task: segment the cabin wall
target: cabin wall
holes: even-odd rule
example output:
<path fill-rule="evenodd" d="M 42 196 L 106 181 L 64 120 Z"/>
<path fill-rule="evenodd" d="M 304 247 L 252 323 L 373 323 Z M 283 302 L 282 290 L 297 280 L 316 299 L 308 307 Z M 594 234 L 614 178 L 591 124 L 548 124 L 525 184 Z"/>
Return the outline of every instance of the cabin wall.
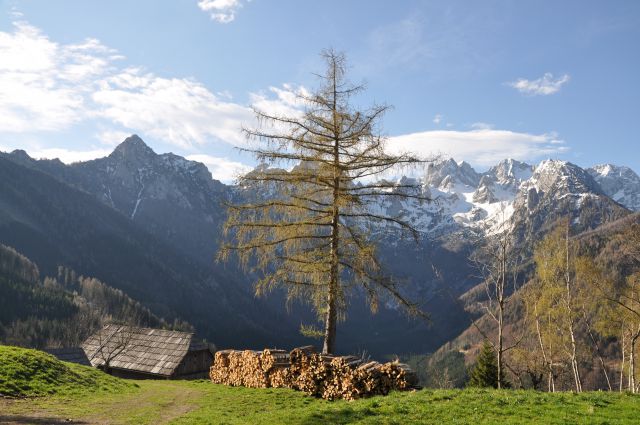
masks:
<path fill-rule="evenodd" d="M 208 377 L 209 370 L 213 362 L 213 354 L 208 350 L 201 350 L 195 351 L 188 352 L 176 370 L 172 378 L 177 379 L 203 379 Z"/>

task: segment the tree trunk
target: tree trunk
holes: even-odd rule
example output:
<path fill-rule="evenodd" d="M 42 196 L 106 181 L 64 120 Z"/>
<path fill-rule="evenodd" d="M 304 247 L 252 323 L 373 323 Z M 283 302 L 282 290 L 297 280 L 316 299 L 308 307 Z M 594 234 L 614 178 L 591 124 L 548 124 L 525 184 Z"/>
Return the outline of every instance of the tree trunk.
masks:
<path fill-rule="evenodd" d="M 612 391 L 612 386 L 602 354 L 598 343 L 594 336 L 590 326 L 589 320 L 587 319 L 586 312 L 583 311 L 586 325 L 588 333 L 593 344 L 595 349 L 605 377 L 609 391 Z"/>
<path fill-rule="evenodd" d="M 340 165 L 340 146 L 337 107 L 337 94 L 338 96 L 337 83 L 336 65 L 334 62 L 333 71 L 333 112 L 334 136 L 333 157 L 334 161 L 333 168 L 333 205 L 331 228 L 331 263 L 325 327 L 325 334 L 322 354 L 333 354 L 335 349 L 336 328 L 337 320 L 337 299 L 339 287 L 339 256 L 338 252 L 339 246 L 339 221 L 340 213 L 338 205 L 339 201 L 341 172 Z"/>
<path fill-rule="evenodd" d="M 637 391 L 635 379 L 635 348 L 637 340 L 640 335 L 637 331 L 632 337 L 630 342 L 629 365 L 629 388 L 633 394 Z"/>
<path fill-rule="evenodd" d="M 503 322 L 503 308 L 501 304 L 499 315 L 498 341 L 498 354 L 497 365 L 498 381 L 497 386 L 498 384 L 498 389 L 501 389 L 503 385 L 503 340 L 503 328 L 502 330 Z"/>
<path fill-rule="evenodd" d="M 540 329 L 539 320 L 537 313 L 537 306 L 536 309 L 536 327 L 538 339 L 541 350 L 542 356 L 543 356 L 543 360 L 548 369 L 548 392 L 555 392 L 555 382 L 553 374 L 553 370 L 551 362 L 547 357 L 542 338 Z"/>
<path fill-rule="evenodd" d="M 336 326 L 337 320 L 337 299 L 339 287 L 339 258 L 338 254 L 339 244 L 339 220 L 338 199 L 339 183 L 340 177 L 337 170 L 335 170 L 333 204 L 333 213 L 331 231 L 331 260 L 330 279 L 328 293 L 324 343 L 322 352 L 325 354 L 333 354 L 335 349 Z M 336 140 L 335 147 L 335 153 L 338 154 L 338 143 Z"/>
<path fill-rule="evenodd" d="M 498 315 L 498 350 L 497 357 L 498 389 L 502 389 L 504 380 L 503 376 L 504 372 L 503 368 L 504 358 L 504 351 L 503 347 L 504 343 L 503 339 L 504 309 L 504 292 L 506 281 L 506 247 L 503 243 L 501 247 L 501 273 L 498 290 L 498 304 L 499 308 Z"/>
<path fill-rule="evenodd" d="M 576 392 L 582 392 L 581 378 L 580 376 L 577 358 L 577 346 L 574 331 L 573 321 L 571 319 L 570 324 L 570 332 L 572 351 L 571 359 L 573 374 L 574 374 L 575 386 Z"/>
<path fill-rule="evenodd" d="M 622 332 L 621 351 L 621 355 L 620 374 L 619 391 L 622 392 L 623 390 L 624 375 L 625 359 L 625 352 L 626 348 L 625 343 L 625 335 L 624 324 L 623 327 Z"/>
<path fill-rule="evenodd" d="M 572 304 L 571 279 L 569 257 L 569 223 L 567 222 L 565 241 L 565 251 L 566 255 L 565 272 L 566 306 L 569 317 L 569 332 L 571 340 L 571 361 L 575 384 L 576 393 L 582 391 L 581 381 L 577 359 L 577 346 L 574 329 L 575 325 L 574 320 Z"/>
<path fill-rule="evenodd" d="M 334 293 L 333 288 L 330 288 L 327 303 L 327 308 L 325 324 L 325 331 L 322 354 L 333 354 L 335 347 L 336 324 L 337 320 L 336 302 Z"/>

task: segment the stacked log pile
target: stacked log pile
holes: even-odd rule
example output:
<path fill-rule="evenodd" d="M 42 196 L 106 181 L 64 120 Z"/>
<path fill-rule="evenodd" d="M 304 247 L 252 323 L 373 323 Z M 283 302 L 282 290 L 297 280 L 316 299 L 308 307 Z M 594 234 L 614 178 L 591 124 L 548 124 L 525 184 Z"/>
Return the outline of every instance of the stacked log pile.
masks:
<path fill-rule="evenodd" d="M 294 348 L 291 352 L 274 349 L 266 349 L 261 352 L 249 350 L 240 351 L 232 350 L 224 350 L 216 352 L 213 365 L 210 370 L 210 378 L 215 383 L 236 386 L 243 386 L 257 388 L 289 388 L 305 392 L 307 394 L 330 400 L 339 399 L 351 400 L 372 395 L 386 395 L 392 390 L 408 390 L 417 387 L 417 375 L 406 365 L 396 361 L 382 364 L 375 361 L 364 362 L 355 356 L 338 356 L 322 355 L 315 352 L 313 346 Z"/>

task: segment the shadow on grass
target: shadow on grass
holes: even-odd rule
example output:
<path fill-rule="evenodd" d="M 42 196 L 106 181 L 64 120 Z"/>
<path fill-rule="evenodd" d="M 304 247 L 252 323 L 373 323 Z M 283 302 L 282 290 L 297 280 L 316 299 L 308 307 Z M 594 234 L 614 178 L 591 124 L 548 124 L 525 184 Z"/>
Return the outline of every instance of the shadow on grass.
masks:
<path fill-rule="evenodd" d="M 306 417 L 302 418 L 300 424 L 305 425 L 328 424 L 348 424 L 368 417 L 377 416 L 376 412 L 368 408 L 366 408 L 359 410 L 355 410 L 349 407 L 338 409 L 334 409 L 313 413 Z"/>
<path fill-rule="evenodd" d="M 88 422 L 57 418 L 45 417 L 37 417 L 18 415 L 0 415 L 0 424 L 19 425 L 24 424 L 45 425 L 50 425 L 75 424 L 79 425 L 84 424 L 88 424 Z"/>

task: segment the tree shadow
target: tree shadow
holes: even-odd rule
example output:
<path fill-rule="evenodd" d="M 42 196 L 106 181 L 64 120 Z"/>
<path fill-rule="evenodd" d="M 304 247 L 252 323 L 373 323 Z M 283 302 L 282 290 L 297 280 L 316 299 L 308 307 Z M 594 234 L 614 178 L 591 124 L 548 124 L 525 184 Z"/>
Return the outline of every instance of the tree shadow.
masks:
<path fill-rule="evenodd" d="M 0 415 L 0 424 L 18 425 L 20 424 L 49 425 L 63 425 L 74 424 L 78 425 L 85 424 L 89 424 L 89 422 L 67 419 L 58 418 L 50 417 L 38 417 L 19 415 Z"/>

